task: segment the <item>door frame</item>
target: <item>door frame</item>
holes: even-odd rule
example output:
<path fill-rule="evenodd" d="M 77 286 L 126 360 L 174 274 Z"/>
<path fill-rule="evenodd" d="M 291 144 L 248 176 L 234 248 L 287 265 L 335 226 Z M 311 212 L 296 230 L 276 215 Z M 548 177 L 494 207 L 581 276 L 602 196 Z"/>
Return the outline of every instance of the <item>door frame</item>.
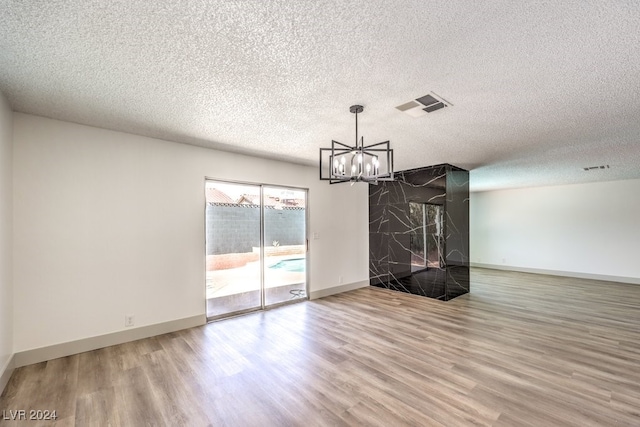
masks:
<path fill-rule="evenodd" d="M 207 311 L 207 303 L 206 292 L 204 301 L 205 309 L 205 315 L 207 322 L 211 322 L 245 314 L 309 300 L 309 288 L 310 276 L 309 267 L 310 263 L 309 226 L 309 189 L 307 188 L 280 184 L 260 183 L 216 178 L 205 176 L 203 188 L 204 206 L 204 248 L 205 260 L 207 255 L 206 244 L 207 225 L 206 214 L 207 203 L 206 198 L 206 184 L 211 181 L 226 184 L 233 184 L 259 187 L 260 202 L 260 306 L 239 310 L 225 314 L 209 317 Z M 303 191 L 305 194 L 305 226 L 304 230 L 305 234 L 304 240 L 305 250 L 305 297 L 276 303 L 268 305 L 265 304 L 265 244 L 264 240 L 265 234 L 264 195 L 264 187 L 284 189 L 290 189 L 296 191 Z M 206 261 L 205 264 L 205 275 L 204 286 L 206 291 Z"/>

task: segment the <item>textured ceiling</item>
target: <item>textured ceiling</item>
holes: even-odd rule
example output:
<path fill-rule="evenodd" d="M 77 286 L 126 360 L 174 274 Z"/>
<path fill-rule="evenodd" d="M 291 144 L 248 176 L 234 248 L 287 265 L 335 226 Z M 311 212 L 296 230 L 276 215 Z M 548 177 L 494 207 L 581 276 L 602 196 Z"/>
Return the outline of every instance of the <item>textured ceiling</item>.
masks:
<path fill-rule="evenodd" d="M 554 2 L 381 0 L 287 1 L 185 0 L 181 1 L 3 0 L 0 9 L 0 86 L 14 110 L 74 122 L 197 145 L 310 164 L 317 163 L 318 149 L 330 145 L 331 138 L 351 145 L 354 141 L 354 119 L 347 109 L 356 102 L 366 107 L 358 122 L 366 144 L 390 139 L 396 158 L 396 171 L 446 162 L 472 170 L 472 190 L 640 178 L 640 1 L 588 0 Z M 393 107 L 433 91 L 454 105 L 419 118 L 411 118 Z M 609 164 L 609 169 L 584 172 L 582 167 Z"/>

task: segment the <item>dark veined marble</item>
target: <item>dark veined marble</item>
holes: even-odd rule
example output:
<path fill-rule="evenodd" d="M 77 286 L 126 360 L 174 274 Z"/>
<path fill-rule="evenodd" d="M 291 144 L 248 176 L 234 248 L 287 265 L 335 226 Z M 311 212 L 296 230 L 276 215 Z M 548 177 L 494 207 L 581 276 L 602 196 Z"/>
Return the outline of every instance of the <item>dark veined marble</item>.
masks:
<path fill-rule="evenodd" d="M 447 164 L 397 172 L 395 181 L 369 185 L 369 257 L 371 285 L 448 301 L 469 291 L 469 171 Z"/>

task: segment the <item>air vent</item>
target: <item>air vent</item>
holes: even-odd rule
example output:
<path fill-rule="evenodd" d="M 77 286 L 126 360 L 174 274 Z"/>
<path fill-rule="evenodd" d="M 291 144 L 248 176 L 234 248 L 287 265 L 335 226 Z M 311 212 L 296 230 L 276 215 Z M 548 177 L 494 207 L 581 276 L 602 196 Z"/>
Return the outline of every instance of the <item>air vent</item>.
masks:
<path fill-rule="evenodd" d="M 583 170 L 586 171 L 599 170 L 604 169 L 608 169 L 611 167 L 608 165 L 599 165 L 601 166 L 596 166 L 584 167 Z"/>
<path fill-rule="evenodd" d="M 432 92 L 431 93 L 395 107 L 399 110 L 413 117 L 420 117 L 437 110 L 453 105 L 439 96 Z"/>
<path fill-rule="evenodd" d="M 432 112 L 439 109 L 446 107 L 447 106 L 443 103 L 441 102 L 437 102 L 435 103 L 430 105 L 423 109 L 425 111 L 428 113 Z"/>
<path fill-rule="evenodd" d="M 439 102 L 437 99 L 430 95 L 426 95 L 424 96 L 416 99 L 416 100 L 425 106 L 429 106 Z"/>

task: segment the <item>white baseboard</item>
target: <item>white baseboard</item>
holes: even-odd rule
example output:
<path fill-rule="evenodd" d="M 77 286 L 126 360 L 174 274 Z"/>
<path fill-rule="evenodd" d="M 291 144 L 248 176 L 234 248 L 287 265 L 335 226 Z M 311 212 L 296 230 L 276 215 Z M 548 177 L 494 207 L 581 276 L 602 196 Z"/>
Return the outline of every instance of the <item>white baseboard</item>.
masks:
<path fill-rule="evenodd" d="M 14 365 L 14 355 L 12 354 L 4 365 L 4 366 L 0 367 L 0 395 L 2 394 L 15 368 Z"/>
<path fill-rule="evenodd" d="M 206 324 L 206 314 L 191 317 L 112 333 L 49 346 L 18 352 L 13 355 L 12 361 L 11 372 L 16 368 L 97 349 L 159 335 Z M 365 280 L 311 292 L 309 296 L 311 300 L 320 298 L 369 286 L 369 281 Z M 5 380 L 5 373 L 0 379 Z M 9 372 L 5 381 L 11 376 Z"/>
<path fill-rule="evenodd" d="M 355 282 L 351 283 L 315 291 L 310 292 L 309 299 L 312 300 L 336 294 L 353 290 L 369 286 L 369 281 L 368 279 L 364 281 Z"/>
<path fill-rule="evenodd" d="M 550 275 L 568 277 L 589 279 L 632 284 L 640 284 L 640 278 L 635 278 L 631 277 L 595 274 L 576 272 L 543 269 L 520 267 L 505 265 L 500 265 L 480 263 L 473 262 L 469 264 L 472 267 L 476 267 L 493 269 L 511 271 Z"/>
<path fill-rule="evenodd" d="M 30 350 L 22 351 L 15 354 L 13 360 L 13 367 L 16 368 L 32 364 L 106 347 L 177 331 L 206 324 L 206 316 L 204 314 L 195 316 L 132 329 L 125 330 L 112 333 L 44 347 Z"/>

